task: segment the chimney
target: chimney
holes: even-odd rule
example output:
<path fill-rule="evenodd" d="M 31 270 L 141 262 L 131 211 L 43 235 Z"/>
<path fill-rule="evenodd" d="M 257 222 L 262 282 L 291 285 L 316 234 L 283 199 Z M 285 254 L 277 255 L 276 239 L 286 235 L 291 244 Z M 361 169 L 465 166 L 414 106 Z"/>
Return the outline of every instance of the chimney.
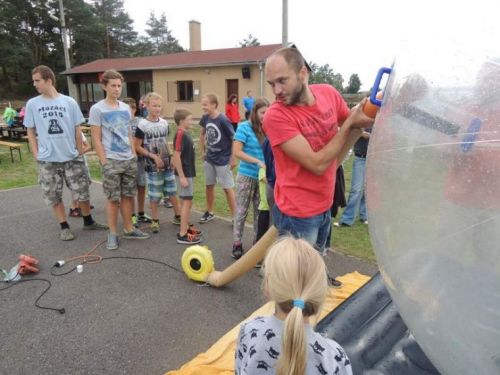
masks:
<path fill-rule="evenodd" d="M 189 32 L 190 46 L 189 50 L 192 51 L 201 51 L 201 23 L 197 21 L 193 20 L 189 21 Z"/>

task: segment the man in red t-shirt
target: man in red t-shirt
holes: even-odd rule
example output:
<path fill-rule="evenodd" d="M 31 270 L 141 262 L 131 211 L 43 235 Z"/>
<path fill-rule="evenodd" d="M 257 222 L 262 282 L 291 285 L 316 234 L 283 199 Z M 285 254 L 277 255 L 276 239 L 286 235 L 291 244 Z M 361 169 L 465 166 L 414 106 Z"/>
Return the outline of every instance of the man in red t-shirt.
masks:
<path fill-rule="evenodd" d="M 331 222 L 330 210 L 335 182 L 335 173 L 338 163 L 361 135 L 363 128 L 370 127 L 374 121 L 361 111 L 364 101 L 350 112 L 342 97 L 332 86 L 324 84 L 308 86 L 308 71 L 303 58 L 296 48 L 282 48 L 268 58 L 265 67 L 266 80 L 272 87 L 276 100 L 266 113 L 263 124 L 265 132 L 270 141 L 275 159 L 276 176 L 275 193 L 275 204 L 272 215 L 274 223 L 280 234 L 291 234 L 299 238 L 303 238 L 312 244 L 320 251 L 324 250 Z"/>

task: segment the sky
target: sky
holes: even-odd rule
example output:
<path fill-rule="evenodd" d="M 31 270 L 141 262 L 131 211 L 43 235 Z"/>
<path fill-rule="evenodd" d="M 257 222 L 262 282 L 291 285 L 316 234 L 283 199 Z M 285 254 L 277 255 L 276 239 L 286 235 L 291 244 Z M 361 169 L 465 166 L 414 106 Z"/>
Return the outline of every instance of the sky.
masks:
<path fill-rule="evenodd" d="M 389 66 L 401 56 L 430 54 L 428 59 L 432 60 L 430 44 L 437 48 L 471 48 L 486 44 L 491 40 L 500 40 L 487 37 L 497 30 L 499 4 L 496 0 L 478 0 L 460 3 L 456 0 L 422 0 L 416 1 L 390 0 L 288 0 L 288 41 L 295 44 L 307 60 L 320 65 L 329 64 L 335 73 L 342 73 L 345 87 L 352 73 L 358 74 L 362 83 L 362 89 L 369 90 L 380 67 Z M 166 1 L 150 0 L 124 0 L 125 9 L 133 20 L 135 29 L 143 35 L 149 15 L 152 9 L 158 18 L 164 12 L 166 16 L 167 24 L 173 35 L 185 49 L 189 49 L 189 20 L 198 20 L 201 24 L 202 50 L 237 47 L 251 33 L 262 44 L 273 44 L 282 42 L 282 0 L 254 0 L 250 1 L 226 0 L 170 0 Z"/>

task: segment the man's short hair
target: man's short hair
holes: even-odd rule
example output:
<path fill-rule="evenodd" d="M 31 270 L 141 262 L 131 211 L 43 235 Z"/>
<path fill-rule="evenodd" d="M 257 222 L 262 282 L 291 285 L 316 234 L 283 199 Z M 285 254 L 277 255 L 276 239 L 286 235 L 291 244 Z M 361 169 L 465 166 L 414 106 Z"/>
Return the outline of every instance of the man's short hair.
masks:
<path fill-rule="evenodd" d="M 162 96 L 155 92 L 150 92 L 146 94 L 143 99 L 143 103 L 147 105 L 152 101 L 150 100 L 158 100 L 162 101 L 163 100 Z"/>
<path fill-rule="evenodd" d="M 176 109 L 176 111 L 174 113 L 174 120 L 177 126 L 179 126 L 180 122 L 184 120 L 189 116 L 191 115 L 191 113 L 190 111 L 186 109 L 180 108 L 181 109 Z"/>
<path fill-rule="evenodd" d="M 106 70 L 102 75 L 101 80 L 101 84 L 106 85 L 108 84 L 109 80 L 114 79 L 119 79 L 123 82 L 124 82 L 124 78 L 122 74 L 117 71 L 113 69 L 108 69 L 110 70 Z"/>
<path fill-rule="evenodd" d="M 50 79 L 52 81 L 52 85 L 55 86 L 56 84 L 55 75 L 53 71 L 47 66 L 43 65 L 39 65 L 32 70 L 32 75 L 34 75 L 37 73 L 39 73 L 42 79 L 46 81 Z"/>
<path fill-rule="evenodd" d="M 206 97 L 211 104 L 215 104 L 216 108 L 217 108 L 219 104 L 219 100 L 218 96 L 214 93 L 208 93 L 202 96 Z"/>
<path fill-rule="evenodd" d="M 282 56 L 289 66 L 297 73 L 306 65 L 304 59 L 302 55 L 297 48 L 291 47 L 286 47 L 278 50 L 270 56 Z"/>

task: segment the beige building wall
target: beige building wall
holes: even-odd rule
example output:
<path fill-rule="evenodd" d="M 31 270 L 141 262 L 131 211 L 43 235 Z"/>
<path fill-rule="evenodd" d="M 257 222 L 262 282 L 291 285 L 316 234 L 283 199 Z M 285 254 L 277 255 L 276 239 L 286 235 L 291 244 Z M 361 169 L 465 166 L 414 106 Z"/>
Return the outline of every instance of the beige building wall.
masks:
<path fill-rule="evenodd" d="M 238 80 L 238 100 L 240 107 L 240 114 L 243 119 L 244 112 L 241 108 L 242 99 L 246 94 L 247 90 L 252 90 L 254 98 L 260 97 L 262 85 L 262 93 L 272 102 L 273 96 L 268 84 L 266 83 L 263 69 L 262 76 L 258 65 L 250 65 L 250 78 L 245 80 L 242 76 L 242 65 L 234 66 L 160 70 L 153 70 L 153 90 L 163 96 L 163 105 L 162 116 L 171 119 L 176 108 L 184 108 L 190 111 L 196 119 L 200 118 L 202 114 L 201 103 L 201 98 L 205 93 L 214 92 L 219 96 L 219 111 L 225 112 L 225 104 L 228 96 L 227 87 L 227 80 Z M 173 86 L 177 90 L 176 86 L 171 85 L 177 81 L 193 81 L 194 91 L 194 102 L 177 101 L 176 95 L 173 91 Z"/>

